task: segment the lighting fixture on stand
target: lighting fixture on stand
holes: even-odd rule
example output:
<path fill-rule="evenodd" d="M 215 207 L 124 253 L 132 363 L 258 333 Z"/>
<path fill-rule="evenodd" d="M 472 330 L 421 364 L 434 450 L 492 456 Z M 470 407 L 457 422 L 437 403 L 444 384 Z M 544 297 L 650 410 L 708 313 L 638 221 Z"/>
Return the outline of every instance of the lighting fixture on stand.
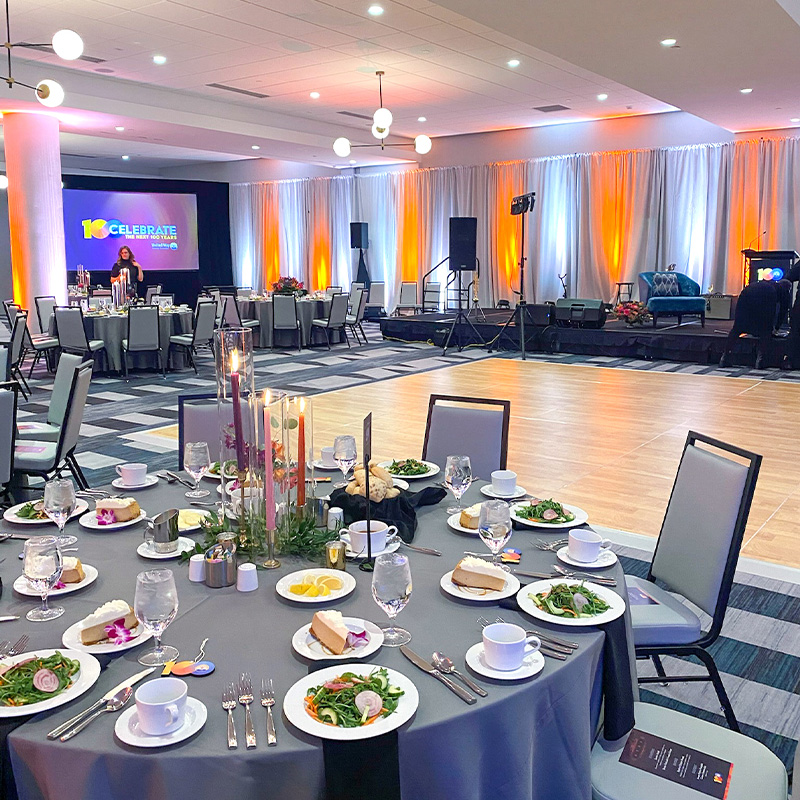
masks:
<path fill-rule="evenodd" d="M 32 89 L 40 103 L 48 107 L 57 107 L 63 102 L 65 95 L 63 88 L 57 81 L 49 79 L 42 80 L 35 86 L 20 81 L 12 77 L 12 49 L 16 47 L 27 48 L 38 50 L 47 50 L 51 49 L 61 58 L 68 61 L 79 59 L 82 54 L 84 47 L 82 38 L 74 31 L 67 29 L 59 30 L 53 35 L 51 43 L 35 43 L 23 42 L 11 43 L 9 0 L 5 1 L 6 28 L 6 41 L 3 45 L 7 51 L 7 75 L 1 79 L 11 88 L 17 85 Z"/>
<path fill-rule="evenodd" d="M 384 106 L 382 94 L 382 78 L 385 73 L 381 71 L 375 71 L 379 81 L 379 107 L 373 115 L 372 135 L 379 140 L 379 144 L 352 144 L 347 137 L 339 137 L 333 143 L 334 154 L 344 159 L 349 156 L 352 148 L 373 147 L 379 146 L 383 150 L 387 145 L 393 147 L 414 147 L 417 153 L 424 155 L 431 151 L 432 143 L 430 137 L 423 134 L 416 136 L 413 144 L 409 142 L 396 142 L 390 143 L 386 141 L 390 131 L 390 127 L 393 121 L 393 116 L 390 110 Z"/>

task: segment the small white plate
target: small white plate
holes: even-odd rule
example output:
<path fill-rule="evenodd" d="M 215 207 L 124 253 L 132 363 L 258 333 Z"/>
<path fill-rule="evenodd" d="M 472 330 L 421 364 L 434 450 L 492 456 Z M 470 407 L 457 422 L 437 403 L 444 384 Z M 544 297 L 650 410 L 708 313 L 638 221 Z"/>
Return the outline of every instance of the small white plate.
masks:
<path fill-rule="evenodd" d="M 409 483 L 404 479 L 392 476 L 393 480 L 393 486 L 402 490 L 409 490 Z"/>
<path fill-rule="evenodd" d="M 147 475 L 144 483 L 137 485 L 129 485 L 124 483 L 121 477 L 117 478 L 112 481 L 112 486 L 124 491 L 134 491 L 152 487 L 158 483 L 158 477 L 155 475 Z"/>
<path fill-rule="evenodd" d="M 447 522 L 450 527 L 460 532 L 473 536 L 479 536 L 478 528 L 473 529 L 460 525 L 460 512 L 457 512 L 448 517 Z"/>
<path fill-rule="evenodd" d="M 179 532 L 184 533 L 198 530 L 202 527 L 200 521 L 196 524 L 183 527 L 180 524 L 180 512 L 190 512 L 199 514 L 203 519 L 210 515 L 210 510 L 191 508 L 193 509 L 179 509 Z"/>
<path fill-rule="evenodd" d="M 140 514 L 137 518 L 123 522 L 117 522 L 104 525 L 100 525 L 97 521 L 95 512 L 85 514 L 80 520 L 80 525 L 88 529 L 104 532 L 126 528 L 136 524 L 147 517 L 145 510 L 140 510 Z"/>
<path fill-rule="evenodd" d="M 316 459 L 312 462 L 314 469 L 325 471 L 340 471 L 339 465 L 334 464 L 333 466 L 324 464 L 321 459 Z"/>
<path fill-rule="evenodd" d="M 54 597 L 69 594 L 84 588 L 94 582 L 98 576 L 98 570 L 93 566 L 86 564 L 82 564 L 85 577 L 81 582 L 66 584 L 64 588 L 60 589 L 53 589 L 48 593 L 48 597 Z M 30 597 L 40 598 L 41 594 L 31 586 L 23 574 L 15 579 L 13 585 L 13 589 L 19 594 Z"/>
<path fill-rule="evenodd" d="M 345 533 L 341 533 L 340 538 L 347 545 L 346 553 L 346 557 L 355 559 L 356 558 L 367 558 L 367 551 L 356 552 L 351 548 L 349 534 Z M 373 558 L 383 554 L 395 552 L 401 545 L 400 541 L 396 540 L 387 545 L 385 548 L 379 551 L 373 551 L 372 554 Z"/>
<path fill-rule="evenodd" d="M 527 494 L 527 490 L 523 487 L 517 485 L 513 493 L 509 494 L 503 494 L 496 492 L 491 484 L 487 484 L 480 487 L 481 493 L 490 498 L 508 500 L 513 500 L 524 496 Z"/>
<path fill-rule="evenodd" d="M 114 731 L 118 739 L 124 743 L 134 747 L 149 748 L 168 746 L 184 741 L 202 729 L 207 719 L 207 708 L 201 701 L 193 697 L 187 697 L 184 724 L 179 728 L 171 733 L 160 735 L 149 735 L 142 732 L 139 727 L 137 708 L 133 705 L 121 713 L 115 724 Z"/>
<path fill-rule="evenodd" d="M 354 577 L 345 571 L 321 568 L 311 568 L 290 573 L 279 580 L 275 587 L 278 594 L 286 599 L 301 603 L 319 604 L 335 601 L 350 594 L 356 588 L 356 582 Z M 344 582 L 341 589 L 333 591 L 328 595 L 324 596 L 309 597 L 304 595 L 297 595 L 290 592 L 290 586 L 303 582 L 305 576 L 310 574 L 316 576 L 328 575 L 338 577 Z"/>
<path fill-rule="evenodd" d="M 515 670 L 497 670 L 486 664 L 484 657 L 484 644 L 480 642 L 470 647 L 465 656 L 465 660 L 468 666 L 477 673 L 487 677 L 499 680 L 517 680 L 529 678 L 537 674 L 544 668 L 545 660 L 540 652 L 529 653 L 523 660 L 522 666 Z"/>
<path fill-rule="evenodd" d="M 533 582 L 521 588 L 517 595 L 517 601 L 522 611 L 535 618 L 555 624 L 571 627 L 584 627 L 600 625 L 613 620 L 624 614 L 626 603 L 624 599 L 610 588 L 604 587 L 591 582 L 559 577 L 546 579 Z M 610 606 L 608 610 L 594 617 L 580 618 L 567 618 L 549 613 L 538 608 L 529 595 L 542 592 L 562 582 L 572 586 L 582 583 L 586 588 L 599 596 Z"/>
<path fill-rule="evenodd" d="M 569 556 L 569 547 L 566 545 L 557 551 L 556 555 L 560 560 L 569 565 L 586 569 L 597 569 L 606 568 L 614 565 L 618 561 L 618 557 L 610 548 L 602 549 L 597 560 L 593 562 L 583 562 L 575 560 Z"/>
<path fill-rule="evenodd" d="M 20 510 L 27 503 L 21 503 L 7 509 L 3 514 L 3 518 L 7 521 L 15 524 L 32 525 L 41 525 L 54 524 L 49 518 L 45 519 L 30 519 L 18 517 L 16 512 Z M 77 498 L 75 510 L 70 517 L 70 521 L 89 510 L 89 505 L 87 501 L 81 498 Z"/>
<path fill-rule="evenodd" d="M 479 602 L 494 602 L 512 596 L 518 592 L 521 584 L 517 577 L 509 573 L 507 574 L 505 587 L 501 590 L 490 590 L 462 587 L 452 582 L 453 569 L 441 577 L 440 583 L 441 588 L 450 595 L 462 599 Z"/>
<path fill-rule="evenodd" d="M 533 527 L 541 530 L 546 529 L 564 529 L 578 526 L 584 524 L 588 521 L 588 513 L 577 507 L 565 504 L 561 504 L 565 510 L 570 512 L 574 515 L 574 519 L 568 522 L 557 523 L 537 522 L 516 515 L 516 509 L 522 506 L 526 506 L 532 504 L 528 501 L 524 501 L 519 503 L 514 503 L 511 507 L 511 512 L 512 520 L 526 526 Z"/>
<path fill-rule="evenodd" d="M 366 645 L 358 649 L 348 648 L 340 655 L 336 655 L 326 649 L 310 632 L 311 623 L 306 624 L 295 633 L 292 638 L 292 647 L 300 655 L 311 660 L 345 660 L 365 657 L 374 653 L 381 647 L 384 639 L 384 633 L 378 626 L 369 621 L 357 618 L 343 617 L 343 622 L 350 631 L 355 632 L 367 631 L 369 639 Z"/>
<path fill-rule="evenodd" d="M 81 642 L 80 633 L 80 621 L 68 628 L 62 635 L 62 644 L 69 649 L 88 653 L 101 654 L 118 653 L 136 647 L 152 638 L 152 634 L 143 630 L 141 623 L 132 631 L 134 635 L 132 639 L 119 645 L 108 642 L 89 645 L 85 645 Z"/>
<path fill-rule="evenodd" d="M 406 481 L 425 479 L 432 477 L 440 472 L 440 468 L 436 463 L 420 460 L 420 462 L 428 467 L 428 472 L 417 475 L 409 475 L 395 476 L 391 473 L 393 478 L 398 477 Z M 388 471 L 389 466 L 393 463 L 390 459 L 389 461 L 380 462 L 378 466 L 382 467 Z"/>
<path fill-rule="evenodd" d="M 157 553 L 149 541 L 142 542 L 137 548 L 137 554 L 145 558 L 157 560 L 165 560 L 177 558 L 184 552 L 194 549 L 196 542 L 186 537 L 179 536 L 178 541 L 178 549 L 169 553 Z"/>

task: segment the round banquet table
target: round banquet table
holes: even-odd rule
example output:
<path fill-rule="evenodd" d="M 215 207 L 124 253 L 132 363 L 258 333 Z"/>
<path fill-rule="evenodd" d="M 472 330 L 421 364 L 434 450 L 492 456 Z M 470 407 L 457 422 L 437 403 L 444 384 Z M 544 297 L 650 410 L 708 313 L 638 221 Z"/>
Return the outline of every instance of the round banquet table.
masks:
<path fill-rule="evenodd" d="M 95 533 L 72 521 L 66 529 L 79 537 L 80 560 L 99 569 L 99 579 L 81 591 L 57 599 L 67 612 L 54 622 L 31 624 L 22 619 L 3 624 L 2 636 L 13 641 L 24 632 L 30 634 L 30 649 L 58 647 L 64 630 L 109 600 L 120 598 L 132 603 L 137 572 L 166 565 L 175 571 L 180 606 L 177 617 L 167 630 L 163 642 L 179 647 L 181 659 L 194 659 L 203 638 L 209 637 L 205 656 L 217 665 L 212 676 L 186 678 L 190 695 L 200 699 L 209 709 L 205 727 L 191 738 L 172 747 L 147 750 L 124 745 L 112 734 L 116 716 L 106 713 L 68 743 L 48 741 L 44 735 L 141 668 L 135 659 L 150 642 L 114 657 L 90 692 L 63 707 L 32 717 L 7 736 L 20 800 L 121 800 L 133 797 L 201 797 L 315 800 L 323 795 L 325 783 L 322 742 L 293 728 L 280 711 L 286 690 L 309 673 L 309 663 L 291 650 L 290 637 L 321 608 L 334 607 L 346 614 L 380 622 L 386 620 L 370 596 L 370 574 L 347 564 L 358 585 L 351 595 L 329 605 L 314 606 L 282 600 L 273 589 L 279 576 L 311 565 L 297 558 L 284 558 L 280 570 L 258 572 L 259 589 L 239 594 L 234 586 L 217 590 L 189 582 L 187 564 L 143 559 L 134 552 L 142 539 L 143 523 L 114 532 Z M 489 693 L 471 707 L 405 659 L 397 648 L 383 648 L 365 660 L 398 670 L 414 681 L 421 698 L 416 715 L 399 729 L 399 763 L 403 796 L 412 800 L 523 800 L 590 800 L 590 751 L 599 718 L 603 633 L 600 629 L 556 627 L 536 620 L 534 625 L 579 643 L 579 649 L 564 662 L 546 658 L 544 670 L 532 679 L 508 683 L 472 675 Z M 498 616 L 530 627 L 532 621 L 520 612 L 497 608 L 497 604 L 456 600 L 439 589 L 440 576 L 454 567 L 464 550 L 484 550 L 480 540 L 448 529 L 444 502 L 421 510 L 415 543 L 443 550 L 442 558 L 406 550 L 412 567 L 413 595 L 397 621 L 413 633 L 412 648 L 425 657 L 441 649 L 465 672 L 465 651 L 481 638 L 478 616 Z M 251 673 L 256 694 L 253 712 L 258 748 L 245 750 L 243 708 L 235 709 L 239 748 L 226 749 L 226 715 L 221 706 L 221 689 L 245 670 Z M 13 593 L 10 585 L 22 569 L 16 557 L 22 543 L 11 539 L 1 544 L 6 592 L 0 613 L 22 615 L 38 601 Z M 182 490 L 162 484 L 135 494 L 139 503 L 150 515 L 166 508 L 187 506 Z M 539 532 L 516 531 L 510 542 L 523 552 L 521 569 L 546 570 L 556 558 L 533 547 Z M 257 700 L 261 677 L 274 679 L 278 747 L 266 747 L 266 713 Z M 612 575 L 624 586 L 620 564 L 600 572 Z M 474 485 L 465 496 L 466 505 L 482 498 Z M 31 528 L 3 523 L 3 528 L 30 534 Z"/>
<path fill-rule="evenodd" d="M 302 297 L 296 301 L 297 317 L 300 322 L 302 347 L 312 344 L 326 344 L 326 338 L 323 330 L 312 326 L 312 319 L 327 319 L 331 303 L 330 299 L 319 300 Z M 259 299 L 257 300 L 239 300 L 240 313 L 244 319 L 257 319 L 259 323 L 259 347 L 272 347 L 273 332 L 272 325 L 272 299 Z M 290 346 L 296 343 L 296 337 L 290 332 L 278 330 L 279 346 Z M 331 331 L 331 343 L 343 341 L 339 331 Z"/>

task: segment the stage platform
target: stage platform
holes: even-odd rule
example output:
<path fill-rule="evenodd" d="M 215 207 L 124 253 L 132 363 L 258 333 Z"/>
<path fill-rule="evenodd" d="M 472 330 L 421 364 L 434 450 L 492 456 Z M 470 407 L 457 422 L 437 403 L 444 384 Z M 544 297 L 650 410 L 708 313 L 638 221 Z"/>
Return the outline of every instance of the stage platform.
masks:
<path fill-rule="evenodd" d="M 660 320 L 656 329 L 649 325 L 632 327 L 621 321 L 609 319 L 602 329 L 567 328 L 554 326 L 532 328 L 526 324 L 528 352 L 564 353 L 685 362 L 707 365 L 718 362 L 724 350 L 725 342 L 733 321 L 707 319 L 705 327 L 701 327 L 699 319 L 689 317 L 679 326 L 676 318 Z M 431 342 L 441 348 L 455 316 L 455 312 L 386 317 L 379 320 L 383 337 L 412 342 Z M 498 337 L 501 328 L 512 314 L 506 309 L 482 309 L 480 313 L 472 309 L 468 317 L 487 344 Z M 756 339 L 748 337 L 737 340 L 731 359 L 733 364 L 753 365 L 756 353 Z M 513 323 L 496 344 L 495 349 L 510 350 L 519 349 L 519 335 Z M 779 366 L 785 351 L 786 341 L 780 338 L 773 338 L 768 361 L 769 366 Z M 461 323 L 458 330 L 462 346 L 480 344 L 469 325 Z M 458 345 L 455 334 L 450 347 Z"/>

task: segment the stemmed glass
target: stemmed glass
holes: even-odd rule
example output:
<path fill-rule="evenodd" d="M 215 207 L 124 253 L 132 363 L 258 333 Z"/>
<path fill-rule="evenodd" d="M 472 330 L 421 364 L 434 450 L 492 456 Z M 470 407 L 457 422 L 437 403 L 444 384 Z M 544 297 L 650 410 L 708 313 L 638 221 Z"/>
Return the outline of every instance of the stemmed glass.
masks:
<path fill-rule="evenodd" d="M 478 532 L 481 538 L 493 555 L 492 563 L 507 571 L 511 571 L 508 566 L 499 563 L 498 558 L 501 551 L 512 535 L 512 527 L 510 511 L 510 506 L 502 500 L 492 500 L 481 503 Z"/>
<path fill-rule="evenodd" d="M 447 456 L 445 468 L 444 481 L 453 494 L 456 500 L 456 505 L 446 508 L 449 515 L 462 512 L 461 498 L 470 486 L 473 480 L 470 459 L 468 456 L 458 455 Z"/>
<path fill-rule="evenodd" d="M 195 489 L 185 493 L 185 497 L 192 499 L 196 499 L 206 497 L 211 493 L 208 490 L 200 489 L 199 484 L 200 479 L 211 466 L 211 462 L 208 444 L 205 442 L 191 442 L 185 444 L 184 453 L 184 470 L 191 475 L 195 483 Z"/>
<path fill-rule="evenodd" d="M 75 510 L 77 503 L 74 485 L 70 479 L 55 479 L 45 483 L 43 508 L 48 518 L 58 526 L 59 532 L 57 539 L 59 546 L 63 548 L 73 545 L 78 541 L 77 537 L 63 534 L 65 525 Z"/>
<path fill-rule="evenodd" d="M 155 648 L 139 657 L 139 663 L 148 666 L 159 666 L 177 658 L 179 651 L 173 646 L 162 646 L 161 638 L 165 629 L 175 618 L 178 608 L 178 599 L 173 572 L 168 569 L 154 569 L 141 572 L 137 577 L 134 601 L 134 613 L 146 632 L 152 633 L 155 638 Z"/>
<path fill-rule="evenodd" d="M 32 609 L 26 613 L 26 618 L 30 621 L 46 621 L 58 618 L 64 613 L 65 608 L 57 606 L 48 607 L 48 593 L 59 580 L 63 569 L 62 556 L 57 537 L 53 536 L 30 537 L 24 544 L 23 567 L 23 574 L 30 584 L 40 593 L 42 600 L 41 608 Z"/>
<path fill-rule="evenodd" d="M 355 465 L 357 458 L 357 450 L 355 437 L 351 435 L 342 435 L 336 437 L 334 443 L 334 457 L 339 467 L 343 474 L 344 481 L 335 484 L 333 488 L 341 488 L 347 486 L 347 475 L 351 468 Z"/>
<path fill-rule="evenodd" d="M 384 646 L 396 647 L 411 642 L 411 633 L 394 625 L 394 619 L 405 606 L 410 598 L 412 590 L 412 582 L 409 562 L 407 557 L 398 553 L 389 553 L 378 556 L 375 560 L 372 582 L 372 594 L 375 601 L 389 617 L 390 621 L 387 627 L 382 626 L 384 631 Z"/>

